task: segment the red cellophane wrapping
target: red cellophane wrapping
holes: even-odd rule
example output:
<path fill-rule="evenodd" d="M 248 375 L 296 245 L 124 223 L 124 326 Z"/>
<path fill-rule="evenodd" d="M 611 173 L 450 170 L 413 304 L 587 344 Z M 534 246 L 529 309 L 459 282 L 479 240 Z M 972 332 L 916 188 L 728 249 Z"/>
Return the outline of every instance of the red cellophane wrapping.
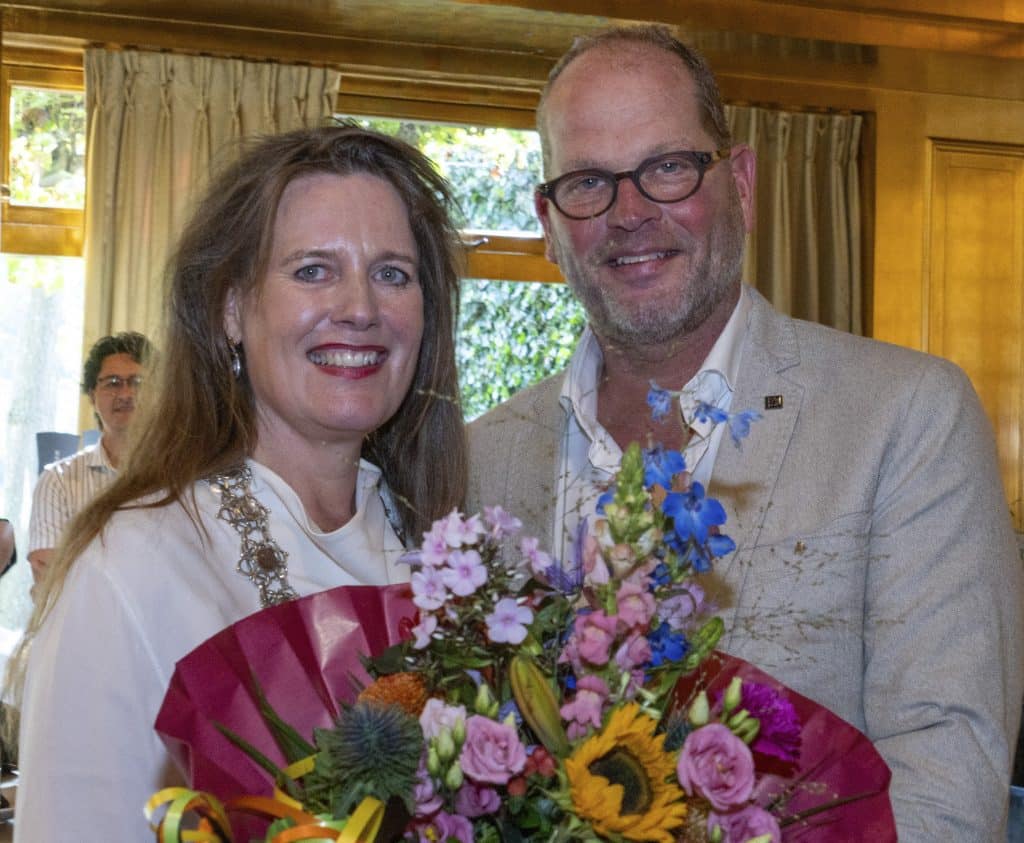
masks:
<path fill-rule="evenodd" d="M 784 841 L 795 843 L 858 843 L 895 843 L 897 836 L 888 790 L 891 773 L 886 763 L 869 739 L 856 728 L 824 707 L 786 687 L 748 662 L 716 651 L 692 675 L 680 680 L 676 688 L 676 699 L 684 705 L 697 690 L 704 689 L 712 700 L 723 694 L 734 676 L 738 676 L 745 682 L 766 685 L 783 692 L 795 709 L 801 723 L 801 750 L 798 762 L 786 763 L 777 758 L 754 752 L 757 775 L 753 801 L 770 810 L 780 821 Z"/>
<path fill-rule="evenodd" d="M 215 727 L 216 722 L 227 727 L 278 764 L 286 763 L 260 713 L 254 688 L 257 683 L 273 708 L 308 740 L 314 728 L 330 726 L 339 711 L 339 700 L 353 702 L 360 684 L 370 682 L 360 662 L 360 655 L 376 655 L 399 640 L 400 621 L 416 616 L 408 585 L 392 586 L 343 586 L 271 607 L 244 618 L 206 641 L 178 662 L 154 726 L 192 786 L 226 800 L 241 795 L 269 795 L 274 787 L 267 774 Z M 247 840 L 260 826 L 242 817 L 235 817 L 236 840 Z"/>
<path fill-rule="evenodd" d="M 353 701 L 359 683 L 369 683 L 359 656 L 376 655 L 399 640 L 403 619 L 411 623 L 416 613 L 407 585 L 340 587 L 263 610 L 239 621 L 209 639 L 178 662 L 155 726 L 192 786 L 226 800 L 239 795 L 268 795 L 274 787 L 267 774 L 214 726 L 219 723 L 239 735 L 277 763 L 285 763 L 259 710 L 254 688 L 257 683 L 280 716 L 309 740 L 314 728 L 330 726 L 339 711 L 339 701 Z M 733 676 L 785 691 L 802 723 L 800 760 L 790 763 L 755 752 L 758 775 L 754 800 L 774 813 L 783 825 L 783 839 L 795 843 L 831 843 L 836 840 L 884 843 L 897 840 L 888 791 L 890 770 L 866 736 L 825 708 L 791 690 L 744 660 L 716 652 L 692 675 L 679 681 L 675 698 L 683 705 L 701 688 L 713 699 L 724 692 Z M 262 825 L 244 817 L 235 817 L 236 840 L 248 840 Z"/>

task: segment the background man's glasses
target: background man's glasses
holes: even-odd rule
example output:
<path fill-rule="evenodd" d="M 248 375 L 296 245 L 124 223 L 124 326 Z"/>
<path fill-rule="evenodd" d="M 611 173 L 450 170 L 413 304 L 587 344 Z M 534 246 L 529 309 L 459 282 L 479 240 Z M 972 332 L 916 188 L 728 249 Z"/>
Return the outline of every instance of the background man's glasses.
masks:
<path fill-rule="evenodd" d="M 648 158 L 632 171 L 613 172 L 599 169 L 575 170 L 538 186 L 538 192 L 551 201 L 564 216 L 573 219 L 588 219 L 601 215 L 610 209 L 615 202 L 619 181 L 628 177 L 644 197 L 657 203 L 672 203 L 681 201 L 693 195 L 700 188 L 704 175 L 714 164 L 730 156 L 729 148 L 709 152 L 699 151 L 677 151 Z"/>
<path fill-rule="evenodd" d="M 113 393 L 121 390 L 122 388 L 127 387 L 133 390 L 137 390 L 143 381 L 142 375 L 134 375 L 127 377 L 123 377 L 116 375 L 112 375 L 97 379 L 97 388 L 105 392 Z"/>

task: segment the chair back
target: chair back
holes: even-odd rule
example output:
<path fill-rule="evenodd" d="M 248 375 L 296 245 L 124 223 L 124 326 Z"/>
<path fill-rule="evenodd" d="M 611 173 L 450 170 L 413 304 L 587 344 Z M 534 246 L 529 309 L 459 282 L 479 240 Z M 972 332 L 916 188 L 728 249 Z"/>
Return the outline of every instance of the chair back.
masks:
<path fill-rule="evenodd" d="M 38 472 L 41 473 L 46 465 L 73 454 L 79 450 L 79 438 L 77 434 L 71 433 L 45 431 L 36 433 L 38 464 Z"/>

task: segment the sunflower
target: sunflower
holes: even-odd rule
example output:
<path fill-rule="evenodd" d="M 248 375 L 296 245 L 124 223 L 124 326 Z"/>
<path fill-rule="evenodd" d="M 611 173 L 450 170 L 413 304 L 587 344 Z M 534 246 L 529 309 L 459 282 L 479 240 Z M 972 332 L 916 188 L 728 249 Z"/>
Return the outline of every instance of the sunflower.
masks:
<path fill-rule="evenodd" d="M 589 822 L 597 833 L 605 836 L 618 835 L 627 840 L 672 843 L 674 836 L 671 831 L 681 825 L 686 815 L 683 792 L 675 781 L 675 757 L 663 749 L 664 735 L 655 735 L 656 721 L 642 712 L 636 703 L 630 703 L 615 711 L 602 731 L 583 742 L 565 762 L 571 800 L 577 816 Z"/>

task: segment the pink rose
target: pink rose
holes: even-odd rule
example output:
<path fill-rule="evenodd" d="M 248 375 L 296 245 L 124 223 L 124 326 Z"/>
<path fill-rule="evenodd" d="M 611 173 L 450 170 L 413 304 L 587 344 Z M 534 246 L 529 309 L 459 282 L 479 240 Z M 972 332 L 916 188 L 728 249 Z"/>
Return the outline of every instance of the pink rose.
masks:
<path fill-rule="evenodd" d="M 770 835 L 771 843 L 781 843 L 781 833 L 778 823 L 773 815 L 757 805 L 748 805 L 738 810 L 725 813 L 709 812 L 707 828 L 710 835 L 716 825 L 722 829 L 723 843 L 740 843 L 764 835 Z"/>
<path fill-rule="evenodd" d="M 460 756 L 460 765 L 465 775 L 475 781 L 504 785 L 512 776 L 522 772 L 526 762 L 526 752 L 514 726 L 501 723 L 479 715 L 473 715 L 466 721 L 466 738 Z"/>
<path fill-rule="evenodd" d="M 752 755 L 746 744 L 732 733 L 729 728 L 719 723 L 711 723 L 690 733 L 685 740 L 677 766 L 678 780 L 688 795 L 698 795 L 706 799 L 716 811 L 727 811 L 749 800 L 754 784 L 754 765 Z"/>
<path fill-rule="evenodd" d="M 455 809 L 460 815 L 471 818 L 497 813 L 500 806 L 500 800 L 496 790 L 485 785 L 479 785 L 467 780 L 455 795 Z"/>

